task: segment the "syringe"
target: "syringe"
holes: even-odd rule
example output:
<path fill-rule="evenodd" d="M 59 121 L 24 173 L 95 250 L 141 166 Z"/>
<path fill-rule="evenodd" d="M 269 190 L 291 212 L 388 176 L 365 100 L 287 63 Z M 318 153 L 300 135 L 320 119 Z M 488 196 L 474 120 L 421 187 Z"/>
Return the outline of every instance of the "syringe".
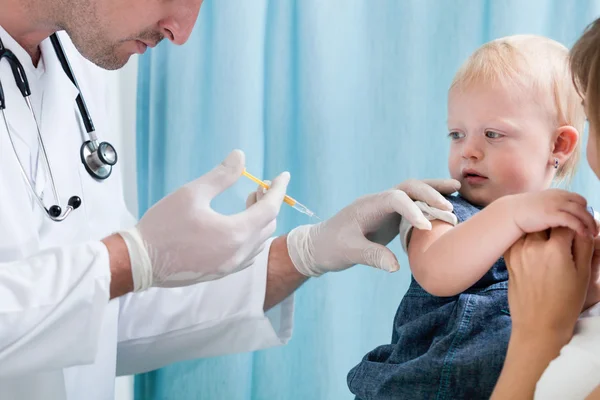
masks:
<path fill-rule="evenodd" d="M 299 202 L 291 197 L 287 195 L 284 198 L 284 202 L 289 205 L 293 208 L 300 212 L 316 219 L 320 219 L 318 216 L 304 205 Z M 269 189 L 269 185 L 264 182 L 251 174 L 248 171 L 244 170 L 243 175 L 251 180 L 260 186 L 266 189 Z"/>

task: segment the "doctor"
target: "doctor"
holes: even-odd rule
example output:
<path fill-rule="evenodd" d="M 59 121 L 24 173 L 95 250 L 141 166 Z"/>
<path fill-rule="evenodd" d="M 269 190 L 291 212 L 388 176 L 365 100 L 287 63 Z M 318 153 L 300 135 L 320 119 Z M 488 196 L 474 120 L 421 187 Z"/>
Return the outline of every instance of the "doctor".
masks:
<path fill-rule="evenodd" d="M 110 145 L 114 129 L 104 109 L 107 102 L 101 68 L 114 70 L 123 66 L 134 52 L 142 53 L 165 37 L 178 45 L 187 41 L 198 14 L 202 0 L 3 0 L 0 12 L 0 80 L 2 87 L 0 126 L 0 397 L 4 399 L 110 399 L 114 394 L 114 375 L 148 371 L 178 360 L 255 350 L 285 343 L 291 335 L 293 300 L 291 294 L 308 278 L 362 263 L 393 272 L 399 267 L 395 257 L 385 246 L 397 233 L 401 214 L 423 229 L 431 226 L 409 198 L 422 200 L 438 208 L 448 208 L 437 190 L 446 193 L 456 191 L 458 182 L 406 182 L 395 189 L 361 198 L 319 225 L 303 226 L 280 238 L 270 239 L 289 179 L 287 172 L 274 179 L 271 190 L 261 198 L 251 195 L 248 210 L 232 216 L 220 215 L 210 208 L 211 199 L 237 181 L 244 167 L 244 154 L 234 150 L 222 164 L 160 201 L 136 223 L 125 207 L 116 150 Z"/>

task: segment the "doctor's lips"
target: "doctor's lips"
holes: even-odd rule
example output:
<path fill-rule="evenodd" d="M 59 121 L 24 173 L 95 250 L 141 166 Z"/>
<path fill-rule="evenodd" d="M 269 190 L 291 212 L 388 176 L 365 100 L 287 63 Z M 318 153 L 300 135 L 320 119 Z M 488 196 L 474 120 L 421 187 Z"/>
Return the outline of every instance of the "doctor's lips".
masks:
<path fill-rule="evenodd" d="M 164 39 L 164 35 L 158 32 L 149 31 L 149 32 L 142 33 L 136 41 L 138 53 L 143 54 L 147 48 L 154 48 Z"/>
<path fill-rule="evenodd" d="M 136 40 L 136 43 L 137 47 L 136 52 L 139 54 L 144 54 L 148 47 L 152 48 L 156 46 L 158 44 L 156 43 L 149 43 L 144 41 L 138 40 Z"/>
<path fill-rule="evenodd" d="M 137 40 L 143 43 L 148 47 L 153 48 L 157 46 L 165 37 L 163 34 L 157 31 L 147 31 L 142 33 L 138 36 Z"/>
<path fill-rule="evenodd" d="M 159 39 L 161 40 L 151 42 L 149 41 L 140 40 L 141 42 L 147 46 L 147 47 L 152 48 L 156 47 L 158 44 L 162 39 Z"/>
<path fill-rule="evenodd" d="M 482 175 L 477 171 L 473 169 L 468 168 L 462 170 L 462 174 L 463 180 L 470 184 L 479 184 L 483 183 L 489 179 L 487 177 Z"/>

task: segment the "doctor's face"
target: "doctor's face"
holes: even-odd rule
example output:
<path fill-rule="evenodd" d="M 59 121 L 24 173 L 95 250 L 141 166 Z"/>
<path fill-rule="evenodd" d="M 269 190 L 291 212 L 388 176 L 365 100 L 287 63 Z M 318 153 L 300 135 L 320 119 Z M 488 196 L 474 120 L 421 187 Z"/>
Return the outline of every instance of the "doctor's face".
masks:
<path fill-rule="evenodd" d="M 162 39 L 166 38 L 179 45 L 186 42 L 191 33 L 199 12 L 203 0 L 81 0 L 72 4 L 73 10 L 64 23 L 64 28 L 69 34 L 78 51 L 85 57 L 100 67 L 107 69 L 117 69 L 126 64 L 132 54 L 143 54 L 147 48 L 156 46 Z"/>

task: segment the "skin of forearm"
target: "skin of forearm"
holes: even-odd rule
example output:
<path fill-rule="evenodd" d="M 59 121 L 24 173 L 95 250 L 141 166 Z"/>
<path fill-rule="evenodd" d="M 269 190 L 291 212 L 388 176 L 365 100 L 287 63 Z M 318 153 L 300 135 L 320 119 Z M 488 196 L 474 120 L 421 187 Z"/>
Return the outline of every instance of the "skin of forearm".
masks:
<path fill-rule="evenodd" d="M 264 304 L 264 312 L 278 304 L 288 297 L 309 278 L 299 273 L 293 264 L 289 255 L 287 247 L 287 234 L 275 239 L 271 245 L 269 254 L 267 270 L 267 282 L 265 299 Z"/>
<path fill-rule="evenodd" d="M 509 201 L 504 197 L 491 204 L 468 220 L 452 228 L 449 224 L 435 220 L 432 231 L 414 231 L 409 248 L 409 260 L 414 277 L 425 290 L 434 295 L 442 297 L 453 296 L 462 292 L 475 284 L 523 233 L 511 217 L 509 211 Z M 437 237 L 434 231 L 439 229 Z"/>
<path fill-rule="evenodd" d="M 126 243 L 122 237 L 118 234 L 114 234 L 102 240 L 108 251 L 110 264 L 111 277 L 110 290 L 110 299 L 119 297 L 133 291 L 133 280 L 129 255 Z"/>

